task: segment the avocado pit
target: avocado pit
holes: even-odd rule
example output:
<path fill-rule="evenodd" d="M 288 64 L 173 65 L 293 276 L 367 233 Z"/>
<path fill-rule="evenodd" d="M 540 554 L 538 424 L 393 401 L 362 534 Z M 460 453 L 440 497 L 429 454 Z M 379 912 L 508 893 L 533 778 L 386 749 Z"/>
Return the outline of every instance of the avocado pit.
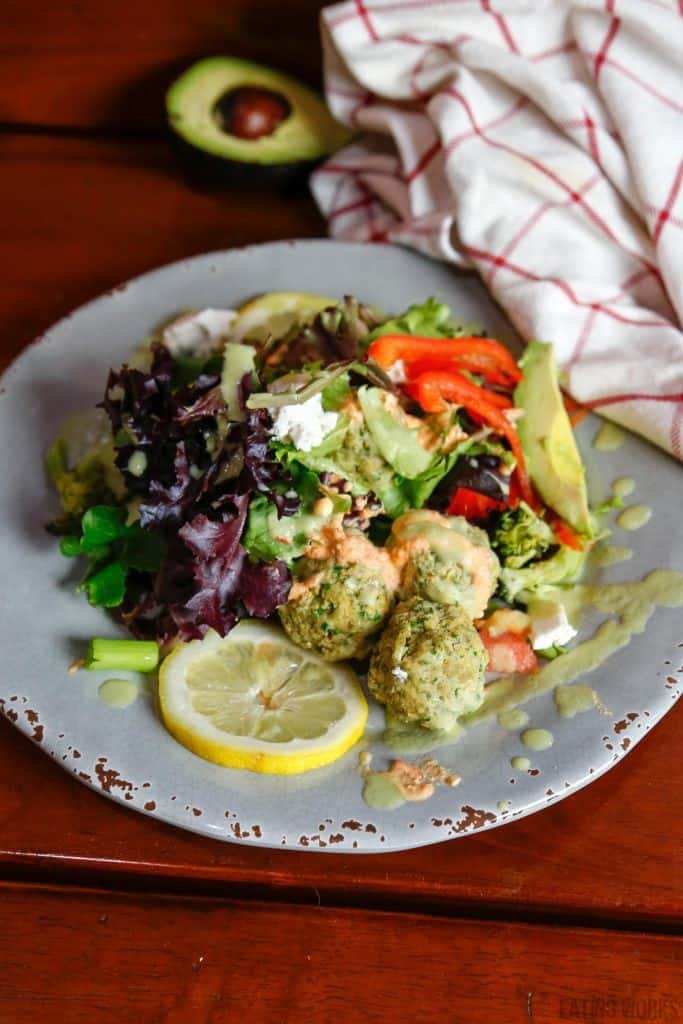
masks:
<path fill-rule="evenodd" d="M 280 93 L 270 89 L 257 86 L 239 86 L 223 93 L 215 103 L 212 112 L 215 120 L 222 131 L 241 139 L 252 140 L 272 135 L 281 123 L 289 117 L 292 108 L 286 97 Z"/>

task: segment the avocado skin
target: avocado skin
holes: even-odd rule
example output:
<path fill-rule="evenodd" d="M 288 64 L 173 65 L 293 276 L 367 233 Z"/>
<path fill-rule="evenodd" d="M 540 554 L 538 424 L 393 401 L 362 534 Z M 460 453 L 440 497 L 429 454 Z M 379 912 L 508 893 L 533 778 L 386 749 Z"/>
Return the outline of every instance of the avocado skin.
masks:
<path fill-rule="evenodd" d="M 188 181 L 199 186 L 250 188 L 261 186 L 298 194 L 307 191 L 309 175 L 322 160 L 299 161 L 277 164 L 259 164 L 234 161 L 208 153 L 192 145 L 174 133 L 171 128 L 170 136 L 172 148 Z"/>

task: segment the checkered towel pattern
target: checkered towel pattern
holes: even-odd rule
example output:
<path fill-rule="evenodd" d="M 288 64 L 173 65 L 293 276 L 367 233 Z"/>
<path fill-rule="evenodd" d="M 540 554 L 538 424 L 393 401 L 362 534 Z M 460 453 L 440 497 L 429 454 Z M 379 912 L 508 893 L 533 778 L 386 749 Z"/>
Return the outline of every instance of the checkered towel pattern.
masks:
<path fill-rule="evenodd" d="M 313 175 L 312 189 L 335 238 L 404 243 L 433 257 L 476 269 L 523 336 L 553 340 L 571 397 L 682 457 L 683 383 L 683 0 L 350 0 L 322 11 L 327 102 L 338 119 L 361 132 L 358 141 L 334 156 Z"/>

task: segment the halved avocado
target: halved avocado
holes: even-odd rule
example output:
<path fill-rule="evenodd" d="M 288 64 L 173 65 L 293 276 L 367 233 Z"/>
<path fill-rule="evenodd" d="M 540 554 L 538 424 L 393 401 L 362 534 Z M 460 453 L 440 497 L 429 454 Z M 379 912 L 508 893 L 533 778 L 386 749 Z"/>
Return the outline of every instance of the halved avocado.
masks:
<path fill-rule="evenodd" d="M 281 72 L 242 59 L 230 57 L 213 57 L 196 62 L 174 82 L 165 97 L 169 123 L 189 160 L 188 167 L 209 180 L 256 183 L 267 179 L 288 180 L 346 143 L 350 132 L 332 118 L 322 99 L 307 87 Z"/>

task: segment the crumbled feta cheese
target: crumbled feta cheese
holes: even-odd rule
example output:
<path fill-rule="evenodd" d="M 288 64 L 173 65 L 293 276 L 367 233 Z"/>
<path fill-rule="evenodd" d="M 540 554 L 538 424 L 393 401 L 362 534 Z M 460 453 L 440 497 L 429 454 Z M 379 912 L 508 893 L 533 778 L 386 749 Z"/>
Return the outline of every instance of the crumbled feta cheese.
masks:
<path fill-rule="evenodd" d="M 163 343 L 173 357 L 184 356 L 208 356 L 217 348 L 218 342 L 229 335 L 237 315 L 234 310 L 208 308 L 198 312 L 185 315 L 174 321 L 166 327 L 163 333 Z"/>
<path fill-rule="evenodd" d="M 392 382 L 397 385 L 401 385 L 405 383 L 407 379 L 406 374 L 404 361 L 398 358 L 387 370 L 387 375 Z"/>
<path fill-rule="evenodd" d="M 532 645 L 535 650 L 543 650 L 556 645 L 564 646 L 568 643 L 577 635 L 577 631 L 569 622 L 564 607 L 557 601 L 537 601 L 530 604 L 529 611 L 531 619 L 531 631 Z"/>
<path fill-rule="evenodd" d="M 281 440 L 288 440 L 301 451 L 310 451 L 319 445 L 325 437 L 337 426 L 338 413 L 323 411 L 321 394 L 317 394 L 305 402 L 297 405 L 283 406 L 278 410 L 273 422 L 273 435 Z"/>
<path fill-rule="evenodd" d="M 401 682 L 404 682 L 408 677 L 407 671 L 403 669 L 399 666 L 395 666 L 392 670 L 392 675 Z"/>

